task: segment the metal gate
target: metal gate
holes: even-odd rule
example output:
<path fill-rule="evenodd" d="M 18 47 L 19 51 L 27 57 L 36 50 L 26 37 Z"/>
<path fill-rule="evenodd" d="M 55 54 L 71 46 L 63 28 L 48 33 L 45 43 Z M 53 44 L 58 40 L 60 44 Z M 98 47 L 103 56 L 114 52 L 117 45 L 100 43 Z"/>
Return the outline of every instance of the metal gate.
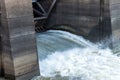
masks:
<path fill-rule="evenodd" d="M 45 31 L 46 30 L 44 26 L 44 25 L 46 22 L 46 20 L 49 16 L 57 0 L 32 0 L 33 6 L 33 11 L 35 24 L 35 28 L 36 32 Z"/>

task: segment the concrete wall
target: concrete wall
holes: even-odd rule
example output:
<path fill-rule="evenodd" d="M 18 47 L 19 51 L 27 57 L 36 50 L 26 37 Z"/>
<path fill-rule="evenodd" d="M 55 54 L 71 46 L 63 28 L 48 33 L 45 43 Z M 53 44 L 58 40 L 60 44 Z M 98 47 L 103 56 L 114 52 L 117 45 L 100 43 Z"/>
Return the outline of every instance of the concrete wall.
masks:
<path fill-rule="evenodd" d="M 110 10 L 111 18 L 111 22 L 112 26 L 111 24 L 112 29 L 113 43 L 114 41 L 113 45 L 114 47 L 119 46 L 120 46 L 119 42 L 120 44 L 120 0 L 109 0 L 110 2 L 109 1 L 110 5 Z"/>
<path fill-rule="evenodd" d="M 47 27 L 52 27 L 56 25 L 61 25 L 61 24 L 65 25 L 69 25 L 70 27 L 70 28 L 74 29 L 74 32 L 79 35 L 81 35 L 88 39 L 92 41 L 98 41 L 102 39 L 104 38 L 102 37 L 110 36 L 111 33 L 110 22 L 109 10 L 108 0 L 103 0 L 105 1 L 105 5 L 103 6 L 104 10 L 104 13 L 102 13 L 102 16 L 104 16 L 104 18 L 102 22 L 100 22 L 100 18 L 101 14 L 100 10 L 102 5 L 100 4 L 100 0 L 58 0 L 57 4 L 56 5 L 56 6 L 51 14 L 51 16 L 49 18 L 47 25 Z M 102 24 L 102 25 L 99 24 L 103 23 Z"/>
<path fill-rule="evenodd" d="M 2 20 L 2 27 L 1 25 L 2 33 L 2 45 L 3 49 L 2 52 L 3 56 L 2 57 L 4 69 L 5 77 L 11 80 L 29 80 L 35 76 L 38 76 L 39 74 L 39 68 L 37 54 L 37 49 L 35 37 L 35 32 L 33 18 L 32 1 L 33 0 L 1 0 L 2 8 L 1 6 L 2 14 L 1 18 Z"/>
<path fill-rule="evenodd" d="M 1 35 L 1 13 L 0 16 L 0 75 L 1 77 L 3 72 L 2 71 L 2 48 Z M 1 11 L 1 4 L 0 5 L 0 13 Z M 0 4 L 1 2 L 1 0 L 0 0 Z"/>
<path fill-rule="evenodd" d="M 23 80 L 25 80 L 39 74 L 39 72 L 37 60 L 36 48 L 35 35 L 33 21 L 33 15 L 31 1 L 29 0 L 1 0 L 2 6 L 2 14 L 3 12 L 2 19 L 2 29 L 2 39 L 3 51 L 2 53 L 0 52 L 0 72 L 1 70 L 1 54 L 4 53 L 3 60 L 5 72 L 5 76 L 12 79 Z M 71 27 L 75 33 L 76 34 L 81 35 L 88 39 L 92 41 L 98 41 L 106 37 L 109 37 L 112 33 L 113 40 L 114 38 L 116 42 L 120 42 L 120 1 L 118 0 L 104 0 L 104 4 L 100 4 L 102 0 L 58 0 L 56 6 L 52 12 L 49 18 L 47 23 L 47 27 L 52 27 L 58 25 L 68 25 L 70 29 Z M 0 38 L 0 50 L 1 52 L 1 36 Z M 113 43 L 115 47 L 117 45 Z M 20 76 L 24 74 L 27 74 L 23 76 Z"/>
<path fill-rule="evenodd" d="M 0 21 L 0 76 L 4 75 L 3 74 L 2 69 L 2 46 L 1 33 L 1 20 Z M 1 14 L 0 17 L 1 18 Z"/>

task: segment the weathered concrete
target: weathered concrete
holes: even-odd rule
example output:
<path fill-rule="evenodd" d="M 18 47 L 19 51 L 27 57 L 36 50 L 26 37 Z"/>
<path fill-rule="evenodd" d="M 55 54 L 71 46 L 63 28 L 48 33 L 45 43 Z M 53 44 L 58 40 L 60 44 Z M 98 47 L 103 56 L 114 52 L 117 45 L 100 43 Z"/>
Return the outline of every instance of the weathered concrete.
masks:
<path fill-rule="evenodd" d="M 110 23 L 109 11 L 109 7 L 108 3 L 106 3 L 106 1 L 108 1 L 109 0 L 103 0 L 104 1 L 105 1 L 105 2 L 101 3 L 102 0 L 64 0 L 59 0 L 56 5 L 56 6 L 51 14 L 51 15 L 48 20 L 47 27 L 52 27 L 58 25 L 67 25 L 71 27 L 68 27 L 74 29 L 74 32 L 79 35 L 81 35 L 88 39 L 92 41 L 98 41 L 102 39 L 104 38 L 102 37 L 105 37 L 110 36 L 111 32 Z M 104 19 L 100 20 L 100 19 L 102 15 L 102 19 L 104 16 Z"/>
<path fill-rule="evenodd" d="M 2 6 L 2 38 L 3 52 L 3 56 L 1 57 L 1 51 L 0 53 L 0 74 L 1 72 L 1 68 L 2 62 L 1 58 L 4 58 L 3 59 L 5 74 L 6 77 L 11 79 L 22 80 L 27 80 L 31 78 L 36 75 L 39 75 L 38 62 L 37 63 L 36 45 L 34 28 L 33 21 L 33 14 L 31 2 L 33 0 L 1 0 Z M 120 42 L 120 2 L 119 0 L 59 0 L 56 5 L 48 20 L 47 25 L 48 28 L 51 27 L 58 25 L 68 25 L 70 29 L 72 28 L 75 33 L 79 35 L 81 35 L 88 39 L 92 41 L 98 41 L 104 38 L 112 36 L 115 41 L 113 41 L 113 45 L 114 47 L 119 45 L 119 44 L 115 42 Z M 2 49 L 0 43 L 0 51 Z M 1 36 L 0 39 L 1 41 Z"/>
<path fill-rule="evenodd" d="M 28 80 L 35 76 L 39 75 L 39 68 L 37 54 L 36 46 L 35 33 L 33 21 L 32 1 L 33 0 L 1 0 L 2 6 L 1 10 L 2 10 L 2 30 L 2 40 L 3 52 L 2 50 L 3 57 L 2 55 L 3 63 L 4 67 L 5 77 L 10 79 L 13 80 Z"/>
<path fill-rule="evenodd" d="M 116 47 L 120 45 L 119 42 L 120 44 L 120 0 L 109 0 L 110 7 L 110 11 L 111 17 L 110 15 L 111 19 L 111 25 L 112 31 L 113 43 L 113 47 Z"/>
<path fill-rule="evenodd" d="M 49 19 L 48 26 L 52 27 L 51 26 L 59 25 L 63 24 L 64 25 L 70 25 L 68 26 L 73 27 L 74 31 L 75 29 L 76 34 L 84 36 L 91 36 L 88 34 L 92 34 L 91 31 L 93 32 L 92 29 L 95 29 L 97 31 L 99 28 L 99 24 L 100 8 L 100 1 L 98 0 L 86 0 L 88 1 L 80 0 L 59 0 L 57 4 L 55 9 L 51 15 L 51 18 Z M 96 37 L 100 34 L 98 33 L 94 34 L 93 33 L 94 37 L 98 38 Z"/>
<path fill-rule="evenodd" d="M 1 35 L 1 0 L 0 1 L 0 75 L 1 77 L 3 72 L 2 71 L 2 48 Z"/>
<path fill-rule="evenodd" d="M 2 58 L 2 46 L 1 33 L 1 20 L 0 21 L 0 76 L 3 76 L 3 71 Z M 1 18 L 1 14 L 0 17 Z"/>
<path fill-rule="evenodd" d="M 2 48 L 1 35 L 1 24 L 0 26 L 0 76 L 2 76 Z"/>

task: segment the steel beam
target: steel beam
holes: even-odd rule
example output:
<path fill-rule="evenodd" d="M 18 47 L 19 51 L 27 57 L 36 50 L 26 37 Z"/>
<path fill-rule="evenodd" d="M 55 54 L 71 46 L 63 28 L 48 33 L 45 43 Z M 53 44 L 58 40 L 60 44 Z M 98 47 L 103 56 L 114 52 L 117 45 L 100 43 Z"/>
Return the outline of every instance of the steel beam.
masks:
<path fill-rule="evenodd" d="M 35 13 L 35 14 L 40 15 L 38 17 L 35 17 L 35 21 L 37 21 L 37 20 L 47 19 L 50 14 L 50 13 L 55 5 L 56 4 L 57 0 L 52 0 L 52 3 L 46 4 L 46 5 L 41 5 L 42 1 L 40 2 L 37 1 L 37 0 L 32 0 L 33 3 L 36 4 L 36 6 L 38 6 L 38 8 L 36 9 L 34 8 L 34 6 L 33 7 L 34 9 L 33 9 Z M 49 6 L 49 9 L 48 10 L 45 10 L 45 8 L 44 8 L 45 6 Z M 46 0 L 46 3 L 50 2 L 50 0 Z M 44 2 L 44 1 L 43 1 Z M 49 5 L 50 5 L 50 6 Z M 38 8 L 39 8 L 39 9 Z M 37 10 L 38 9 L 38 10 Z"/>

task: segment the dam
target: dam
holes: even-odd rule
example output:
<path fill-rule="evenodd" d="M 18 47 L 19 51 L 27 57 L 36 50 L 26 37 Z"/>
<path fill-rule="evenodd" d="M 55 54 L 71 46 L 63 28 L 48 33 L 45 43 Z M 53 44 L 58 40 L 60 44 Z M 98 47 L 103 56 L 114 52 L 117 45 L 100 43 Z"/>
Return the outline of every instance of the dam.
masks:
<path fill-rule="evenodd" d="M 120 78 L 120 59 L 119 55 L 120 46 L 119 48 L 120 38 L 120 22 L 119 18 L 120 14 L 120 0 L 0 0 L 0 40 L 0 76 L 6 79 L 11 80 L 69 80 L 114 80 L 114 79 L 119 80 Z"/>

